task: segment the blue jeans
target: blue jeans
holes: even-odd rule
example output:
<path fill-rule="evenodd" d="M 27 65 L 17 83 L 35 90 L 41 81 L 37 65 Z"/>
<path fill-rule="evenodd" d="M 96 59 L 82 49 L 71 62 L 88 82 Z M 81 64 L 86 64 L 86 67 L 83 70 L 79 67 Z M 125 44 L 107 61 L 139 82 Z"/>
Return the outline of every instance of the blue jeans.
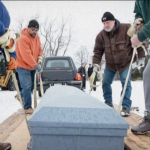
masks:
<path fill-rule="evenodd" d="M 103 96 L 105 100 L 105 103 L 109 105 L 113 105 L 112 100 L 112 90 L 111 85 L 113 81 L 114 77 L 116 73 L 116 72 L 109 70 L 111 69 L 105 68 L 104 72 L 103 81 L 102 87 L 103 89 Z M 127 86 L 123 100 L 122 106 L 125 108 L 130 109 L 132 101 L 130 100 L 132 88 L 131 85 L 131 72 L 130 70 L 130 74 Z M 119 73 L 120 78 L 122 86 L 122 90 L 123 89 L 127 75 L 129 67 L 126 68 L 126 69 Z"/>
<path fill-rule="evenodd" d="M 17 71 L 19 76 L 19 80 L 21 85 L 22 91 L 21 90 L 21 95 L 23 99 L 24 105 L 24 109 L 32 108 L 31 104 L 32 105 L 31 91 L 32 92 L 34 88 L 34 80 L 35 70 L 29 70 L 22 68 L 17 68 Z"/>

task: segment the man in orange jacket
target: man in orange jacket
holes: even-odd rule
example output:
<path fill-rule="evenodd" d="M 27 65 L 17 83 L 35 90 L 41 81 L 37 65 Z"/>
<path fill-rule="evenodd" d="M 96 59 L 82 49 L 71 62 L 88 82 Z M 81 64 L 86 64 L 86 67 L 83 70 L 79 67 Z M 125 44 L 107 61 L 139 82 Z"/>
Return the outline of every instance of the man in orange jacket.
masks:
<path fill-rule="evenodd" d="M 23 29 L 20 37 L 16 44 L 17 62 L 17 70 L 19 77 L 20 82 L 22 90 L 21 93 L 21 95 L 23 99 L 25 112 L 28 114 L 32 114 L 33 112 L 32 105 L 31 92 L 33 91 L 34 85 L 34 77 L 36 69 L 39 73 L 41 70 L 40 64 L 42 63 L 42 50 L 39 35 L 38 37 L 37 33 L 39 29 L 39 23 L 35 20 L 31 20 L 29 23 L 28 28 Z"/>

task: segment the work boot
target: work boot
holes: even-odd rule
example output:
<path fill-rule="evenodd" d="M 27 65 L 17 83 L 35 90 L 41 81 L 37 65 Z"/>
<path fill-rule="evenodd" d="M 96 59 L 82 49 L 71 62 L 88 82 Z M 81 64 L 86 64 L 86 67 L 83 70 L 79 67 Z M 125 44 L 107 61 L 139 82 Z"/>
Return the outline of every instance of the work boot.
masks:
<path fill-rule="evenodd" d="M 25 109 L 25 113 L 28 114 L 33 114 L 34 110 L 31 108 L 27 108 L 29 109 Z"/>
<path fill-rule="evenodd" d="M 9 143 L 0 143 L 0 150 L 11 150 L 11 144 Z"/>
<path fill-rule="evenodd" d="M 122 117 L 126 117 L 130 116 L 130 109 L 126 108 L 123 107 L 120 113 Z"/>
<path fill-rule="evenodd" d="M 138 125 L 131 128 L 131 131 L 135 134 L 147 134 L 148 132 L 149 130 L 150 132 L 150 112 L 146 111 L 145 110 L 145 115 L 142 122 Z"/>

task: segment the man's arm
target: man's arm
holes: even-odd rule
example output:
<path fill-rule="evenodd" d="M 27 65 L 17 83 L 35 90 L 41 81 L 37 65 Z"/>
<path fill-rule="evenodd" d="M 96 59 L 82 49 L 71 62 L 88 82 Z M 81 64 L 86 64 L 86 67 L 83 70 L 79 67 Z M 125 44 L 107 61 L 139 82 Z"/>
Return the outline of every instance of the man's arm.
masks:
<path fill-rule="evenodd" d="M 12 52 L 14 53 L 8 53 L 11 55 L 9 56 L 15 58 L 16 61 L 17 55 L 16 57 L 16 52 Z"/>
<path fill-rule="evenodd" d="M 93 60 L 93 64 L 100 64 L 104 51 L 103 44 L 100 38 L 99 39 L 99 34 L 96 38 L 95 43 L 94 49 L 93 53 L 94 51 Z"/>
<path fill-rule="evenodd" d="M 2 36 L 5 32 L 5 28 L 2 22 L 0 20 L 0 36 Z"/>
<path fill-rule="evenodd" d="M 2 36 L 5 32 L 5 28 L 2 22 L 0 20 L 0 36 Z M 0 44 L 0 49 L 3 53 L 3 49 L 1 49 L 1 45 Z M 1 41 L 0 40 L 0 42 L 1 42 Z"/>
<path fill-rule="evenodd" d="M 150 20 L 145 24 L 144 25 L 141 30 L 138 34 L 138 38 L 140 42 L 142 42 L 146 40 L 148 38 L 150 38 L 150 33 L 149 35 L 150 31 Z M 139 5 L 139 1 L 136 1 L 135 4 L 134 13 L 136 13 L 135 16 L 135 20 L 139 18 L 143 18 L 143 17 L 140 11 L 141 11 L 141 9 Z"/>
<path fill-rule="evenodd" d="M 0 20 L 0 36 L 4 35 L 5 32 L 5 28 L 2 22 Z M 16 52 L 12 52 L 14 53 L 9 53 L 10 55 L 10 57 L 14 57 L 16 60 Z"/>
<path fill-rule="evenodd" d="M 28 41 L 25 40 L 27 39 L 20 39 L 18 42 L 19 51 L 21 55 L 23 60 L 30 66 L 34 69 L 37 65 L 37 63 L 35 59 L 34 58 L 31 53 L 31 49 L 30 49 Z"/>
<path fill-rule="evenodd" d="M 150 20 L 148 23 L 144 24 L 143 28 L 142 29 L 138 34 L 138 37 L 139 41 L 143 42 L 144 41 L 148 38 L 150 38 Z"/>
<path fill-rule="evenodd" d="M 5 28 L 9 28 L 10 22 L 10 17 L 9 13 L 7 9 L 1 1 L 1 0 L 0 1 L 0 20 L 3 24 Z"/>
<path fill-rule="evenodd" d="M 5 28 L 9 28 L 10 22 L 10 17 L 8 12 L 6 8 L 2 2 L 0 0 L 0 37 L 4 35 L 5 33 Z M 16 52 L 15 51 L 11 53 L 9 51 L 10 58 L 10 62 L 7 64 L 9 65 L 8 68 L 9 70 L 10 68 L 15 69 L 16 67 L 16 61 L 15 63 L 16 56 Z M 3 49 L 1 49 L 1 45 L 0 44 L 0 49 L 3 53 L 5 57 L 6 57 Z M 5 43 L 0 43 L 3 44 Z M 12 57 L 14 58 L 11 58 Z"/>
<path fill-rule="evenodd" d="M 142 47 L 138 47 L 140 48 L 137 48 L 138 56 L 138 58 L 144 58 L 145 57 L 145 53 Z M 129 44 L 131 43 L 131 38 L 127 33 L 126 37 L 127 35 L 126 39 L 126 43 Z M 130 29 L 131 25 L 129 23 L 127 26 L 127 31 Z M 145 45 L 144 44 L 144 46 L 145 46 Z"/>
<path fill-rule="evenodd" d="M 135 1 L 134 14 L 135 12 L 135 20 L 139 18 L 143 18 L 139 10 L 140 9 L 139 6 L 139 1 Z"/>

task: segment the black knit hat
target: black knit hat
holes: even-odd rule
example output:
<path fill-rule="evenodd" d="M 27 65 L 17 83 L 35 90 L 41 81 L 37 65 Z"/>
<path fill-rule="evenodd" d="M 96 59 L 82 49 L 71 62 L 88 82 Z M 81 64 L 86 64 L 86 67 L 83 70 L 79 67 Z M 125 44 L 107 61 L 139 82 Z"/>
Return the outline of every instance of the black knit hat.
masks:
<path fill-rule="evenodd" d="M 33 27 L 39 29 L 39 23 L 35 20 L 34 19 L 30 21 L 28 27 L 28 28 Z"/>
<path fill-rule="evenodd" d="M 105 12 L 103 15 L 102 20 L 101 18 L 102 22 L 108 21 L 112 21 L 115 20 L 115 17 L 113 16 L 114 15 L 109 12 Z"/>

